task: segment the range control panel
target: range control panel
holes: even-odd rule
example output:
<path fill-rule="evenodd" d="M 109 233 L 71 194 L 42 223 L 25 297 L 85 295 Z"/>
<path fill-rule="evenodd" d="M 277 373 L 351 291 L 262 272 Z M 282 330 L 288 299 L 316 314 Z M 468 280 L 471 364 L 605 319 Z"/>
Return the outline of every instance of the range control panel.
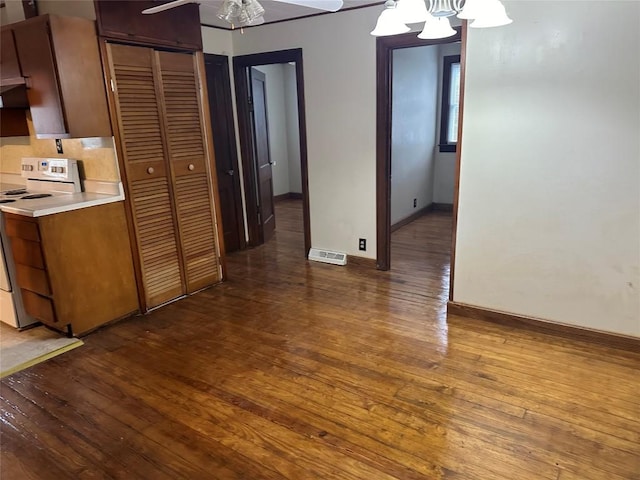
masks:
<path fill-rule="evenodd" d="M 22 159 L 21 166 L 21 171 L 22 177 L 33 179 L 54 179 L 58 181 L 74 181 L 77 174 L 77 164 L 76 160 L 70 159 L 48 158 L 32 158 L 28 157 Z"/>

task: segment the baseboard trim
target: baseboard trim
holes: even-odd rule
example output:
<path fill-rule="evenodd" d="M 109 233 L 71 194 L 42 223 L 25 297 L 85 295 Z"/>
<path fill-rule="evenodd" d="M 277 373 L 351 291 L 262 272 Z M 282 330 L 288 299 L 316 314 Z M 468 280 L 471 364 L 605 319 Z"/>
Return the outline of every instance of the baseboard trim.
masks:
<path fill-rule="evenodd" d="M 351 265 L 368 268 L 375 269 L 377 268 L 377 263 L 376 259 L 367 258 L 353 255 L 348 255 L 347 260 L 347 265 Z"/>
<path fill-rule="evenodd" d="M 280 201 L 293 199 L 296 200 L 301 200 L 303 197 L 302 193 L 294 192 L 290 192 L 282 194 L 273 197 L 274 202 L 278 202 Z"/>
<path fill-rule="evenodd" d="M 441 203 L 432 203 L 431 206 L 432 206 L 432 210 L 437 211 L 449 212 L 453 212 L 453 204 Z"/>
<path fill-rule="evenodd" d="M 547 321 L 540 319 L 512 314 L 478 307 L 453 301 L 449 301 L 447 305 L 447 314 L 461 316 L 508 326 L 520 328 L 538 332 L 550 334 L 574 340 L 580 340 L 598 344 L 604 346 L 637 353 L 640 349 L 640 338 L 633 337 L 575 326 Z"/>
<path fill-rule="evenodd" d="M 428 205 L 415 212 L 409 216 L 397 222 L 390 227 L 390 232 L 392 233 L 404 226 L 409 224 L 433 210 L 433 203 Z"/>

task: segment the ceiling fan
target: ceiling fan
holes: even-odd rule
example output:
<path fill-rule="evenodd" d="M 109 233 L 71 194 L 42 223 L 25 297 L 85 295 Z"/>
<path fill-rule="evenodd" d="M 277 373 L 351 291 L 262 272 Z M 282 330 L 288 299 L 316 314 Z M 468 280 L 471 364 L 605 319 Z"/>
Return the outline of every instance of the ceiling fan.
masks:
<path fill-rule="evenodd" d="M 258 25 L 264 22 L 264 9 L 257 0 L 224 0 L 217 15 L 221 19 L 226 21 L 234 26 L 241 26 Z M 331 12 L 338 11 L 343 5 L 343 0 L 272 0 L 281 3 L 296 5 Z M 207 0 L 173 0 L 154 7 L 148 8 L 142 11 L 143 14 L 153 14 L 191 3 L 199 3 Z"/>

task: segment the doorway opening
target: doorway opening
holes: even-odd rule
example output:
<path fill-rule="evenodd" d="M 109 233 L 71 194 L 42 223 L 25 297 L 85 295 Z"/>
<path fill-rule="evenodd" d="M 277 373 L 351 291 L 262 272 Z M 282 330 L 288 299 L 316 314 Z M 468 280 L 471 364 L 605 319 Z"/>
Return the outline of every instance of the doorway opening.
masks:
<path fill-rule="evenodd" d="M 462 27 L 457 27 L 455 36 L 436 40 L 420 40 L 415 33 L 377 38 L 377 110 L 377 268 L 388 271 L 393 264 L 395 269 L 421 271 L 426 269 L 424 276 L 437 275 L 445 288 L 450 276 L 452 235 L 455 227 L 457 182 L 459 155 L 458 143 L 461 83 L 463 79 L 460 59 L 463 48 Z"/>
<path fill-rule="evenodd" d="M 304 255 L 307 256 L 311 245 L 309 211 L 308 180 L 302 54 L 302 49 L 289 50 L 234 57 L 234 65 L 238 118 L 243 168 L 249 246 L 257 246 L 269 241 L 276 232 L 282 235 L 299 234 L 303 240 Z"/>

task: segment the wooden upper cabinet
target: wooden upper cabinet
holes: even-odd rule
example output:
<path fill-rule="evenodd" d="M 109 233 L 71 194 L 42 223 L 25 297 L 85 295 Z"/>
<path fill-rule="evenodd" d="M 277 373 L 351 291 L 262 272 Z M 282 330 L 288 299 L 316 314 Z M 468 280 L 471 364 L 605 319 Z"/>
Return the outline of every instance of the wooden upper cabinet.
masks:
<path fill-rule="evenodd" d="M 0 45 L 0 67 L 1 85 L 21 83 L 24 81 L 20 68 L 17 56 L 12 30 L 6 27 L 3 27 L 1 32 Z"/>
<path fill-rule="evenodd" d="M 101 37 L 142 45 L 157 46 L 165 46 L 190 51 L 202 50 L 202 42 L 199 9 L 198 4 L 188 4 L 159 13 L 147 15 L 140 13 L 147 8 L 157 6 L 158 2 L 150 0 L 95 0 L 98 31 Z"/>
<path fill-rule="evenodd" d="M 43 15 L 12 25 L 19 62 L 26 81 L 28 98 L 35 132 L 38 138 L 64 138 L 107 137 L 112 135 L 104 80 L 94 22 L 80 18 Z"/>

